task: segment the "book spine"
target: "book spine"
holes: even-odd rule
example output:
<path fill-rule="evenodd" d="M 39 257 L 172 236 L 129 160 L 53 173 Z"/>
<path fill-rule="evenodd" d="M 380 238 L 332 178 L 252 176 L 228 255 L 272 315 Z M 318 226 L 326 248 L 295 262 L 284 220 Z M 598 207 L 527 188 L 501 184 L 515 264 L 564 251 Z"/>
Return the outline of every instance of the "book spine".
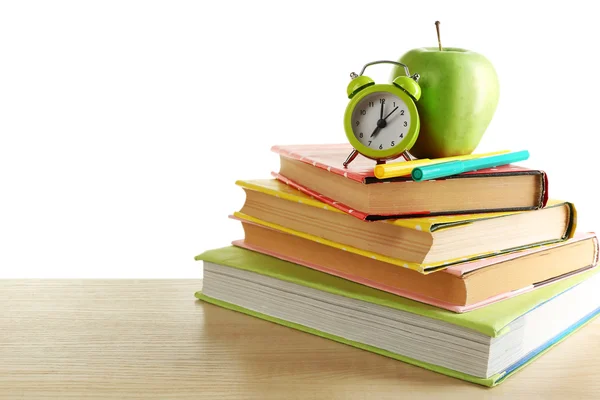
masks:
<path fill-rule="evenodd" d="M 548 183 L 548 178 L 547 174 L 543 171 L 540 171 L 542 175 L 541 190 L 540 208 L 541 208 L 545 207 L 548 201 L 549 197 Z"/>

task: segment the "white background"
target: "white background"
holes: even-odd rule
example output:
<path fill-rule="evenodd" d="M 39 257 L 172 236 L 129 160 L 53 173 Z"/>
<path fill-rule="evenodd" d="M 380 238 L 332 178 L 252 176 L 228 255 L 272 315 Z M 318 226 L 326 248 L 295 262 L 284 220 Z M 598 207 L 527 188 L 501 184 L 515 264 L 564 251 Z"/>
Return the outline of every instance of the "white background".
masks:
<path fill-rule="evenodd" d="M 502 86 L 499 108 L 476 152 L 529 149 L 532 158 L 522 164 L 548 171 L 551 197 L 571 200 L 578 206 L 580 230 L 599 230 L 600 218 L 595 199 L 600 107 L 598 17 L 587 2 L 495 2 L 363 1 L 359 2 L 163 1 L 105 1 L 2 2 L 0 10 L 0 277 L 201 278 L 201 265 L 192 258 L 206 249 L 225 245 L 243 235 L 240 225 L 226 217 L 243 205 L 243 191 L 233 184 L 237 178 L 268 178 L 279 166 L 279 158 L 268 149 L 275 144 L 345 142 L 342 122 L 349 73 L 376 59 L 396 59 L 410 48 L 437 45 L 434 21 L 440 19 L 443 46 L 464 48 L 483 53 L 495 66 Z M 369 73 L 377 81 L 387 81 L 391 67 L 376 66 Z"/>

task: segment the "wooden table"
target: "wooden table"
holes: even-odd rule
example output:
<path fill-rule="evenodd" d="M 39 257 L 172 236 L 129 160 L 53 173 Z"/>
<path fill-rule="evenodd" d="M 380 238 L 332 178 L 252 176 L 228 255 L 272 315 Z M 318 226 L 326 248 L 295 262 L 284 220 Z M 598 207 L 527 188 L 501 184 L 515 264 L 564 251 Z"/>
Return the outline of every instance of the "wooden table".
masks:
<path fill-rule="evenodd" d="M 600 397 L 600 383 L 595 373 L 600 367 L 600 320 L 596 320 L 500 386 L 490 389 L 467 383 L 341 344 L 196 301 L 192 294 L 201 288 L 201 280 L 89 281 L 0 281 L 0 399 L 285 399 L 410 399 L 521 398 L 568 399 Z"/>

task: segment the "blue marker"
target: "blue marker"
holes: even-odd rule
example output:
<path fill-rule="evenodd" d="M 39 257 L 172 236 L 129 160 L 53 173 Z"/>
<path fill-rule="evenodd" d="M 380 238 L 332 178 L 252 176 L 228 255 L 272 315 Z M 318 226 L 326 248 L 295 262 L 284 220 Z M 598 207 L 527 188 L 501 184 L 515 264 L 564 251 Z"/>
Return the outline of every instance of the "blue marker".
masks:
<path fill-rule="evenodd" d="M 526 150 L 521 151 L 467 160 L 462 160 L 424 166 L 414 168 L 411 175 L 414 181 L 422 181 L 451 176 L 466 172 L 510 164 L 516 162 L 525 160 L 529 158 L 529 152 Z"/>

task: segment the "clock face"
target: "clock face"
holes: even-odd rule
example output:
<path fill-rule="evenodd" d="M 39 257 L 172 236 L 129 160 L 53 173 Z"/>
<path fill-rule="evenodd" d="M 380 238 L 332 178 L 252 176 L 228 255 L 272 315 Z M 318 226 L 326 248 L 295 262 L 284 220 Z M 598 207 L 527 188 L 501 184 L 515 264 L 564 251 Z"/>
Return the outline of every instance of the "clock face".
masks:
<path fill-rule="evenodd" d="M 388 92 L 374 92 L 364 97 L 355 107 L 352 113 L 351 120 L 352 127 L 355 138 L 365 146 L 375 150 L 387 150 L 400 145 L 404 139 L 405 140 L 411 126 L 411 120 L 409 111 L 405 102 L 397 96 Z"/>

